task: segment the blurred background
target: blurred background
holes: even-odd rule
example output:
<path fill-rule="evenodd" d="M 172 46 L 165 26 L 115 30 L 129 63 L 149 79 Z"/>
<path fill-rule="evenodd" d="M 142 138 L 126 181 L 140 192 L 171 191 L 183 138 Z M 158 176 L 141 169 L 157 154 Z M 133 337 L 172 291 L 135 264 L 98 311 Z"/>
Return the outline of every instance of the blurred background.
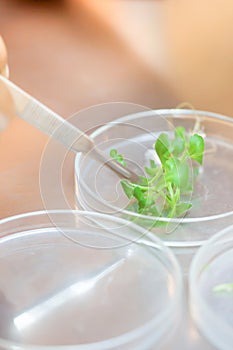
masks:
<path fill-rule="evenodd" d="M 179 102 L 187 101 L 197 109 L 204 109 L 229 115 L 233 115 L 232 94 L 233 68 L 233 44 L 232 40 L 233 28 L 233 5 L 231 0 L 220 1 L 216 0 L 150 0 L 139 1 L 89 0 L 83 0 L 87 7 L 105 21 L 134 52 L 151 71 L 152 77 L 158 75 L 171 90 Z M 169 97 L 166 104 L 170 104 Z M 156 102 L 153 107 L 156 107 Z"/>
<path fill-rule="evenodd" d="M 9 62 L 12 80 L 20 84 L 62 114 L 69 115 L 81 108 L 98 103 L 114 101 L 124 101 L 142 104 L 152 108 L 173 107 L 182 102 L 188 102 L 198 109 L 204 109 L 229 115 L 233 114 L 232 94 L 233 64 L 233 5 L 231 0 L 218 1 L 214 0 L 130 0 L 7 0 L 0 0 L 0 14 L 1 32 L 7 44 L 9 55 Z"/>
<path fill-rule="evenodd" d="M 8 49 L 10 72 L 11 79 L 63 115 L 69 115 L 82 108 L 105 102 L 118 101 L 126 101 L 145 105 L 155 108 L 174 106 L 178 101 L 172 88 L 161 75 L 161 70 L 150 66 L 147 61 L 139 52 L 144 49 L 148 34 L 154 36 L 155 46 L 158 47 L 158 34 L 147 27 L 147 12 L 142 25 L 140 7 L 135 14 L 139 25 L 138 32 L 142 31 L 140 38 L 136 33 L 134 13 L 140 3 L 143 9 L 146 1 L 96 1 L 98 2 L 73 0 L 42 1 L 38 0 L 1 0 L 0 13 L 1 33 L 4 38 Z M 119 13 L 113 21 L 109 21 L 109 15 Z M 129 8 L 124 6 L 124 2 L 131 4 L 131 15 L 129 16 Z M 130 29 L 124 32 L 123 27 Z M 118 3 L 122 3 L 123 7 L 119 7 Z M 147 1 L 149 6 L 151 1 Z M 137 46 L 142 45 L 141 49 Z"/>
<path fill-rule="evenodd" d="M 186 101 L 197 109 L 207 110 L 233 116 L 232 92 L 233 72 L 233 2 L 229 0 L 138 0 L 0 0 L 0 32 L 7 45 L 11 80 L 20 86 L 66 118 L 84 108 L 107 102 L 118 101 L 134 103 L 157 109 L 174 107 Z M 43 208 L 40 198 L 38 175 L 42 154 L 48 138 L 16 117 L 1 135 L 0 142 L 0 175 L 1 217 L 14 213 Z M 79 127 L 85 130 L 87 120 L 81 118 Z M 68 178 L 72 180 L 72 169 Z"/>

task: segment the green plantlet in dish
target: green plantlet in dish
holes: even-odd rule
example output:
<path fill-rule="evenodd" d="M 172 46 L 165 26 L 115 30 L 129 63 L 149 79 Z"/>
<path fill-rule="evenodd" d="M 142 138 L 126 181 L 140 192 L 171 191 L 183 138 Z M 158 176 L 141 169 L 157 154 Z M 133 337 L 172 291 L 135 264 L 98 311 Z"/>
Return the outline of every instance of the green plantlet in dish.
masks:
<path fill-rule="evenodd" d="M 120 153 L 119 155 L 116 149 L 112 149 L 110 152 L 110 156 L 119 163 L 124 166 L 126 166 L 126 162 L 124 160 L 122 155 Z"/>
<path fill-rule="evenodd" d="M 194 180 L 197 176 L 203 161 L 204 147 L 204 139 L 199 134 L 188 135 L 183 127 L 178 127 L 174 129 L 174 134 L 171 138 L 167 133 L 161 133 L 157 139 L 154 146 L 154 150 L 159 158 L 161 164 L 158 165 L 152 158 L 150 164 L 144 167 L 145 172 L 145 176 L 140 176 L 140 181 L 137 183 L 130 182 L 129 180 L 122 180 L 121 185 L 127 197 L 132 200 L 127 209 L 131 211 L 145 215 L 160 217 L 166 217 L 171 218 L 184 216 L 189 211 L 192 206 L 191 202 L 187 200 L 187 196 L 192 194 L 194 186 Z M 110 156 L 121 164 L 127 166 L 123 156 L 115 149 L 110 150 Z"/>
<path fill-rule="evenodd" d="M 233 283 L 223 283 L 225 284 L 220 284 L 215 286 L 214 288 L 213 286 L 213 292 L 216 293 L 231 293 L 233 296 Z"/>

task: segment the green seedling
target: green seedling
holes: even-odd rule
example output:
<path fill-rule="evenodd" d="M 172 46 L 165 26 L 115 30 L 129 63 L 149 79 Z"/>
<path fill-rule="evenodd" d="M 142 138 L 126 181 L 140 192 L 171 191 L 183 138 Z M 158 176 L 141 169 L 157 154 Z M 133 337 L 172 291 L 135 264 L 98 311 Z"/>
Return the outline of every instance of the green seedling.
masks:
<path fill-rule="evenodd" d="M 198 174 L 203 161 L 204 148 L 205 148 L 203 137 L 197 134 L 187 134 L 183 127 L 177 127 L 174 131 L 174 135 L 170 137 L 165 133 L 161 133 L 154 144 L 154 151 L 159 159 L 161 164 L 157 164 L 152 158 L 150 164 L 144 167 L 145 176 L 140 176 L 140 180 L 137 184 L 128 180 L 122 180 L 121 185 L 126 195 L 131 201 L 127 209 L 141 214 L 159 217 L 166 217 L 171 218 L 184 216 L 191 208 L 192 204 L 189 199 L 194 189 L 194 182 Z M 115 148 L 110 151 L 110 156 L 121 164 L 126 166 L 126 162 L 121 154 L 119 154 Z"/>

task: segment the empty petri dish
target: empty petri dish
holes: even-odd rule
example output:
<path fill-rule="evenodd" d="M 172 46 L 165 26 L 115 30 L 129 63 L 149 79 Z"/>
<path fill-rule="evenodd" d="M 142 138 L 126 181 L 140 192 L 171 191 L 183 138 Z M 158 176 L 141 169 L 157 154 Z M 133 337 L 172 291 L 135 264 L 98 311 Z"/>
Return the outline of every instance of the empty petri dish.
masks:
<path fill-rule="evenodd" d="M 195 131 L 200 133 L 204 137 L 205 143 L 205 148 L 203 165 L 194 185 L 194 191 L 189 199 L 193 206 L 183 218 L 174 218 L 160 217 L 135 213 L 128 209 L 129 200 L 122 189 L 119 177 L 110 170 L 93 159 L 91 153 L 84 155 L 78 154 L 76 158 L 75 170 L 76 176 L 76 195 L 78 206 L 86 210 L 90 210 L 122 217 L 145 227 L 162 239 L 167 245 L 176 249 L 182 249 L 183 256 L 190 253 L 184 250 L 192 250 L 201 245 L 215 233 L 232 223 L 233 215 L 233 203 L 232 199 L 233 187 L 233 163 L 228 160 L 233 159 L 233 119 L 213 113 L 191 110 L 162 110 L 148 111 L 126 116 L 109 123 L 92 133 L 95 144 L 108 156 L 111 149 L 117 149 L 119 153 L 123 155 L 131 168 L 136 172 L 140 172 L 153 156 L 153 147 L 158 135 L 162 133 L 172 134 L 175 128 L 179 126 L 184 127 L 187 133 Z M 156 158 L 152 159 L 157 162 Z"/>
<path fill-rule="evenodd" d="M 217 349 L 226 350 L 231 350 L 233 343 L 233 226 L 230 226 L 214 236 L 197 252 L 192 262 L 189 279 L 190 291 L 190 305 L 192 316 L 200 330 L 206 337 Z"/>
<path fill-rule="evenodd" d="M 144 232 L 140 227 L 121 219 L 101 214 L 82 211 L 66 211 L 35 212 L 0 220 L 0 349 L 5 350 L 21 349 L 50 350 L 56 349 L 73 350 L 150 349 L 159 347 L 169 336 L 179 323 L 181 314 L 182 284 L 181 272 L 175 258 L 170 250 L 157 238 L 144 237 Z"/>

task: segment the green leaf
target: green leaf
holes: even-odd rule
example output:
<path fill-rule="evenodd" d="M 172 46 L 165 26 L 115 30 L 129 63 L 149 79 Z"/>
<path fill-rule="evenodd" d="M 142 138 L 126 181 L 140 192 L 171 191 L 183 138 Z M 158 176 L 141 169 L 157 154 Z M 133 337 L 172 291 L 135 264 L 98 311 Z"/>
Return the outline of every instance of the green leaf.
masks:
<path fill-rule="evenodd" d="M 118 153 L 116 149 L 111 149 L 110 152 L 110 156 L 114 159 L 117 157 Z"/>
<path fill-rule="evenodd" d="M 203 160 L 204 146 L 204 138 L 197 134 L 195 134 L 190 137 L 189 144 L 188 152 L 190 157 L 195 160 L 200 164 L 202 164 Z"/>
<path fill-rule="evenodd" d="M 192 205 L 191 203 L 186 202 L 182 202 L 176 205 L 176 216 L 178 217 L 185 213 L 190 209 L 191 209 Z"/>
<path fill-rule="evenodd" d="M 139 175 L 140 183 L 140 185 L 144 186 L 148 186 L 148 178 L 143 176 Z"/>
<path fill-rule="evenodd" d="M 171 153 L 170 152 L 170 141 L 167 134 L 163 133 L 162 132 L 156 141 L 155 145 L 155 149 L 160 160 L 163 165 L 169 157 Z"/>
<path fill-rule="evenodd" d="M 226 284 L 221 284 L 217 285 L 213 288 L 213 292 L 218 292 L 216 293 L 221 292 L 232 293 L 233 291 L 233 283 L 224 283 Z"/>
<path fill-rule="evenodd" d="M 173 155 L 178 156 L 184 152 L 186 143 L 185 136 L 185 129 L 182 127 L 177 127 L 175 130 L 175 137 L 173 141 L 172 142 L 172 151 Z"/>
<path fill-rule="evenodd" d="M 144 208 L 146 205 L 146 200 L 143 193 L 139 187 L 135 187 L 133 191 L 133 196 L 138 200 L 139 208 L 140 209 Z"/>
<path fill-rule="evenodd" d="M 154 177 L 157 173 L 159 168 L 150 168 L 145 166 L 145 168 L 144 168 L 146 173 L 151 177 Z"/>
<path fill-rule="evenodd" d="M 159 173 L 161 168 L 157 166 L 157 163 L 156 165 L 155 160 L 151 159 L 150 159 L 150 166 L 145 166 L 144 169 L 146 174 L 151 178 L 153 178 Z M 148 184 L 148 179 L 147 181 L 147 186 Z"/>
<path fill-rule="evenodd" d="M 189 167 L 189 166 L 187 162 L 182 162 L 177 158 L 170 158 L 165 164 L 165 179 L 167 183 L 170 182 L 174 184 L 179 187 L 182 191 L 187 189 L 186 188 L 188 187 L 190 179 L 189 172 L 190 174 Z"/>
<path fill-rule="evenodd" d="M 158 167 L 154 160 L 152 159 L 150 159 L 150 168 L 157 168 Z"/>
<path fill-rule="evenodd" d="M 179 186 L 180 182 L 179 173 L 179 169 L 180 163 L 179 159 L 175 158 L 170 158 L 170 159 L 166 161 L 164 165 L 165 173 L 165 181 L 168 183 L 172 183 L 178 186 Z"/>
<path fill-rule="evenodd" d="M 185 128 L 183 127 L 176 127 L 175 130 L 175 137 L 179 137 L 183 139 L 185 142 Z"/>
<path fill-rule="evenodd" d="M 119 155 L 116 149 L 111 149 L 110 152 L 110 156 L 119 163 L 124 166 L 126 166 L 126 163 L 122 155 L 120 153 Z"/>
<path fill-rule="evenodd" d="M 129 199 L 132 199 L 134 196 L 133 191 L 134 193 L 134 187 L 131 182 L 130 182 L 127 180 L 121 180 L 121 184 L 124 191 L 126 195 Z"/>
<path fill-rule="evenodd" d="M 180 199 L 180 189 L 178 186 L 175 190 L 173 197 L 174 202 L 177 203 Z"/>
<path fill-rule="evenodd" d="M 181 189 L 181 190 L 185 190 L 189 187 L 190 179 L 190 170 L 189 166 L 187 162 L 182 162 L 184 163 L 180 163 L 178 168 L 179 178 L 179 185 Z"/>

